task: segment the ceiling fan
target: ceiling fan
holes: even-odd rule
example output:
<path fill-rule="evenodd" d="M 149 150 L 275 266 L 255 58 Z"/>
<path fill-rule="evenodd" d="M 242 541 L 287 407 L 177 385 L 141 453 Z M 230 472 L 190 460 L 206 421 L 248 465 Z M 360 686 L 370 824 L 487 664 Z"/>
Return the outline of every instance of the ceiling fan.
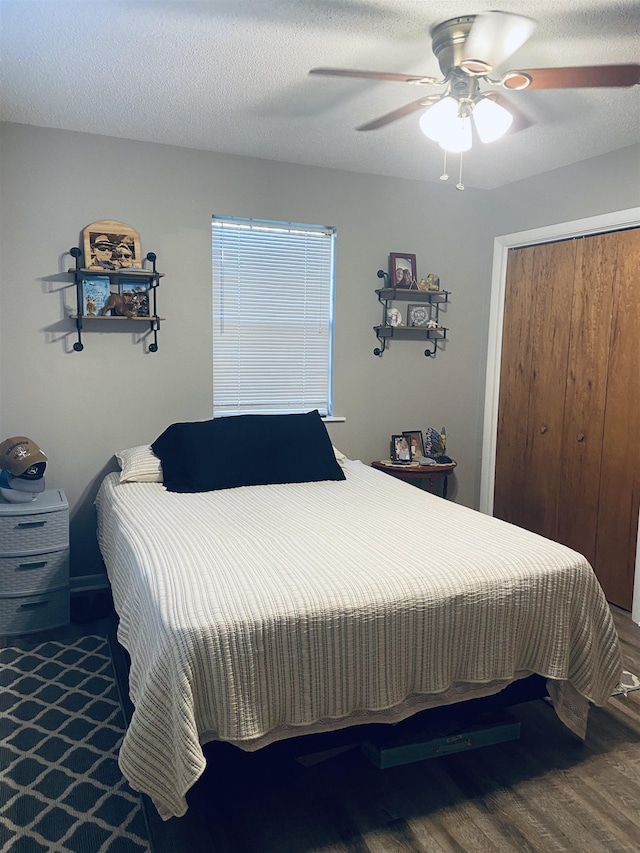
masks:
<path fill-rule="evenodd" d="M 439 93 L 426 95 L 355 129 L 362 131 L 378 129 L 417 111 L 423 111 L 420 126 L 425 135 L 438 143 L 445 151 L 462 152 L 471 149 L 474 128 L 482 142 L 492 142 L 510 130 L 520 130 L 530 125 L 530 121 L 501 91 L 631 86 L 640 82 L 640 64 L 543 68 L 506 71 L 496 78 L 489 76 L 529 39 L 536 23 L 528 17 L 492 10 L 482 14 L 457 17 L 436 25 L 431 29 L 432 47 L 443 75 L 442 79 L 400 73 L 331 68 L 312 68 L 309 74 L 401 82 L 430 87 L 444 86 Z"/>

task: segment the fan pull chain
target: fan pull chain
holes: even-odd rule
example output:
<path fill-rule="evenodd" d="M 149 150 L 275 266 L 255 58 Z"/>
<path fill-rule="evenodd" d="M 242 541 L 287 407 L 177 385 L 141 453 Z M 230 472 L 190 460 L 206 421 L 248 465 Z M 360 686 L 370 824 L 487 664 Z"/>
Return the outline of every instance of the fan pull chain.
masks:
<path fill-rule="evenodd" d="M 440 181 L 444 181 L 448 180 L 449 176 L 447 172 L 447 153 L 445 149 L 444 152 L 444 156 L 443 173 L 440 177 Z"/>
<path fill-rule="evenodd" d="M 464 185 L 462 181 L 462 170 L 463 156 L 463 152 L 461 152 L 460 155 L 460 160 L 459 181 L 457 185 L 456 183 L 456 189 L 461 191 L 465 189 Z"/>

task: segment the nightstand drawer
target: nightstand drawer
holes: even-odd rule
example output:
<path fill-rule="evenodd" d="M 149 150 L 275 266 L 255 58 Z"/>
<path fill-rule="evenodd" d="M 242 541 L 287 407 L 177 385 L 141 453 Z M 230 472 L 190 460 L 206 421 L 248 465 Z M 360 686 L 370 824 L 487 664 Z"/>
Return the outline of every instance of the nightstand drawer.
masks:
<path fill-rule="evenodd" d="M 10 514 L 0 514 L 0 555 L 12 555 L 37 554 L 66 547 L 68 543 L 68 511 L 64 510 L 55 512 L 27 513 L 22 515 Z"/>
<path fill-rule="evenodd" d="M 0 634 L 8 636 L 36 632 L 69 624 L 69 590 L 66 588 L 58 591 L 28 596 L 0 598 Z"/>
<path fill-rule="evenodd" d="M 68 549 L 26 556 L 0 557 L 0 596 L 10 596 L 40 593 L 44 590 L 55 589 L 69 585 L 68 556 Z"/>

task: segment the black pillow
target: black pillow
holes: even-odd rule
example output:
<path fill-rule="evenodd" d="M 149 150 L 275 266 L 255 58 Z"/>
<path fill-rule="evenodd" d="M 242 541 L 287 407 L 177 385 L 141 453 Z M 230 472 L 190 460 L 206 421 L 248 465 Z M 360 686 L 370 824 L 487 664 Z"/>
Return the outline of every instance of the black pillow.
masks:
<path fill-rule="evenodd" d="M 199 492 L 243 486 L 345 479 L 345 474 L 336 459 L 329 436 L 318 410 L 302 414 L 268 415 L 243 415 L 219 418 L 207 421 L 171 424 L 151 445 L 153 452 L 161 459 L 164 486 L 172 492 Z"/>

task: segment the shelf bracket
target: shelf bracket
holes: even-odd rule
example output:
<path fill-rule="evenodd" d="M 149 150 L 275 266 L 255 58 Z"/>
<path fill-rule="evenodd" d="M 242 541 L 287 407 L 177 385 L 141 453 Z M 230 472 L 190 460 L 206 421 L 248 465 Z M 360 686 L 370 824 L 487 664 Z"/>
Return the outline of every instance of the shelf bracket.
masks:
<path fill-rule="evenodd" d="M 386 348 L 386 338 L 382 338 L 382 340 L 379 336 L 378 339 L 382 344 L 382 348 L 378 347 L 374 348 L 373 353 L 374 355 L 379 356 L 381 357 L 384 352 Z"/>
<path fill-rule="evenodd" d="M 76 318 L 76 327 L 78 340 L 73 345 L 74 351 L 81 352 L 84 348 L 82 341 L 82 303 L 80 289 L 77 285 L 77 277 L 79 276 L 81 251 L 80 247 L 71 247 L 70 252 L 71 256 L 75 259 L 76 269 L 76 297 L 77 301 Z"/>
<path fill-rule="evenodd" d="M 377 270 L 377 277 L 384 279 L 384 283 L 385 287 L 391 288 L 392 286 L 390 274 L 381 269 Z"/>
<path fill-rule="evenodd" d="M 391 278 L 389 274 L 380 268 L 377 272 L 377 277 L 383 279 L 385 287 L 391 287 Z M 378 347 L 374 348 L 373 353 L 375 355 L 381 357 L 386 348 L 386 338 L 381 338 L 377 335 L 379 341 L 382 343 L 382 348 Z M 383 311 L 382 322 L 385 323 L 387 302 L 381 298 L 380 294 L 378 294 L 378 300 L 383 307 Z"/>
<path fill-rule="evenodd" d="M 160 327 L 160 319 L 157 313 L 156 293 L 158 285 L 158 280 L 156 275 L 151 285 L 153 305 L 153 309 L 150 321 L 150 328 L 153 333 L 154 338 L 153 342 L 149 345 L 149 352 L 154 353 L 158 351 L 158 340 L 157 333 Z M 151 252 L 146 254 L 146 258 L 152 265 L 154 276 L 157 272 L 156 267 L 156 261 L 157 257 L 155 253 Z"/>

